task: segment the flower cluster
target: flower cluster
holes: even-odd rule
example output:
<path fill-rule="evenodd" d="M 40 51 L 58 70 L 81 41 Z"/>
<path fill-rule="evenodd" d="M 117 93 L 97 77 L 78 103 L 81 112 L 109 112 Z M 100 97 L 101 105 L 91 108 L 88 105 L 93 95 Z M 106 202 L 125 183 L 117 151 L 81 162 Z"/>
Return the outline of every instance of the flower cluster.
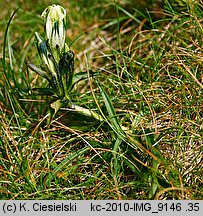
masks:
<path fill-rule="evenodd" d="M 72 83 L 74 67 L 74 52 L 70 51 L 68 46 L 65 42 L 66 36 L 66 10 L 59 5 L 50 5 L 43 11 L 42 16 L 44 19 L 45 31 L 46 35 L 46 39 L 44 39 L 35 31 L 35 37 L 37 42 L 37 46 L 39 54 L 45 66 L 45 71 L 42 70 L 36 67 L 32 64 L 28 62 L 27 64 L 29 68 L 33 70 L 46 79 L 47 79 L 53 91 L 53 93 L 58 99 L 52 104 L 52 108 L 56 111 L 61 107 L 63 103 L 71 107 L 73 105 L 70 100 L 69 93 L 72 87 Z"/>
<path fill-rule="evenodd" d="M 38 52 L 40 56 L 45 67 L 44 71 L 28 61 L 26 63 L 29 68 L 44 78 L 49 82 L 49 88 L 35 88 L 31 90 L 40 95 L 52 96 L 51 104 L 50 105 L 53 110 L 54 108 L 54 115 L 60 108 L 64 107 L 68 108 L 83 115 L 96 119 L 98 121 L 103 121 L 102 117 L 93 111 L 79 106 L 72 103 L 70 99 L 70 92 L 75 84 L 80 81 L 87 78 L 87 71 L 74 74 L 74 53 L 70 50 L 68 46 L 65 42 L 66 36 L 66 10 L 59 5 L 50 5 L 43 11 L 42 16 L 44 18 L 44 22 L 46 37 L 45 39 L 40 36 L 36 31 L 35 36 L 37 42 L 37 46 Z M 91 73 L 91 71 L 88 72 Z"/>

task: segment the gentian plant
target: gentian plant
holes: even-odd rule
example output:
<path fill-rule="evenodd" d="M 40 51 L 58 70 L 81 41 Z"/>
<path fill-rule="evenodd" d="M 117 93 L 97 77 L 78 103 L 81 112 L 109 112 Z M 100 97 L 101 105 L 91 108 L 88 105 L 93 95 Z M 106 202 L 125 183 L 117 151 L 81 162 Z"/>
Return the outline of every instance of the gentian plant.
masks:
<path fill-rule="evenodd" d="M 46 37 L 45 39 L 40 36 L 36 31 L 35 36 L 36 39 L 38 52 L 45 67 L 44 70 L 35 66 L 35 65 L 28 61 L 26 63 L 29 68 L 47 80 L 49 84 L 49 88 L 36 88 L 32 90 L 42 95 L 47 95 L 52 97 L 51 107 L 54 111 L 53 115 L 55 115 L 60 108 L 65 107 L 78 112 L 83 115 L 93 118 L 101 122 L 103 119 L 100 115 L 91 110 L 81 107 L 77 105 L 72 102 L 70 96 L 70 92 L 78 81 L 87 76 L 87 72 L 83 72 L 74 74 L 74 54 L 66 43 L 66 10 L 62 6 L 58 5 L 51 5 L 46 8 L 43 12 L 41 16 L 43 17 L 44 21 Z"/>

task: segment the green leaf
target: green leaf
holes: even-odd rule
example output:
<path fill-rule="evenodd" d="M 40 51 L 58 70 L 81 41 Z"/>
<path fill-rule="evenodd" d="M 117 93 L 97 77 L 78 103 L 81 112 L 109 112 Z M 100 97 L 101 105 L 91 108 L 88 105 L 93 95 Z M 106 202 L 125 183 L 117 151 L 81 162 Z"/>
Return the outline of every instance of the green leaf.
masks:
<path fill-rule="evenodd" d="M 48 80 L 51 85 L 50 80 L 47 76 L 46 72 L 35 66 L 35 65 L 28 61 L 26 61 L 26 63 L 27 67 L 31 69 L 31 70 L 35 72 L 39 75 Z"/>
<path fill-rule="evenodd" d="M 33 88 L 32 90 L 31 88 L 31 93 L 34 94 L 40 95 L 53 96 L 55 94 L 53 90 L 50 88 Z"/>
<path fill-rule="evenodd" d="M 70 91 L 72 84 L 74 69 L 74 53 L 72 51 L 68 51 L 68 52 L 64 54 L 61 58 L 59 62 L 59 75 L 58 73 L 59 78 L 62 82 L 64 90 L 65 90 L 65 94 L 68 95 L 69 90 Z"/>
<path fill-rule="evenodd" d="M 123 8 L 117 4 L 116 7 L 124 13 L 133 20 L 137 23 L 139 24 L 142 22 L 133 15 Z"/>
<path fill-rule="evenodd" d="M 50 104 L 51 108 L 54 109 L 54 116 L 57 112 L 62 106 L 61 100 L 59 100 L 61 99 L 57 100 Z"/>
<path fill-rule="evenodd" d="M 9 28 L 12 20 L 19 9 L 20 8 L 16 9 L 12 15 L 11 16 L 7 24 L 4 36 L 3 49 L 3 56 L 2 60 L 3 72 L 6 79 L 7 84 L 12 90 L 11 84 L 9 80 L 7 75 L 6 64 L 6 43 L 8 35 Z"/>
<path fill-rule="evenodd" d="M 151 173 L 148 179 L 149 185 L 150 186 L 149 191 L 149 199 L 153 198 L 159 186 L 159 183 L 157 178 L 157 174 L 158 170 L 159 162 L 153 158 L 152 159 L 152 170 L 150 171 Z M 162 155 L 159 148 L 158 143 L 156 145 L 156 138 L 157 138 L 150 130 L 146 129 L 144 132 L 146 143 L 146 145 L 151 151 L 158 159 L 162 159 Z"/>
<path fill-rule="evenodd" d="M 92 110 L 85 108 L 82 107 L 75 104 L 72 110 L 73 111 L 77 112 L 85 116 L 95 119 L 96 121 L 100 121 L 101 122 L 105 120 L 101 117 L 103 116 L 101 116 Z"/>
<path fill-rule="evenodd" d="M 73 82 L 71 90 L 73 88 L 75 84 L 83 80 L 88 79 L 88 75 L 87 71 L 84 71 L 77 73 L 73 75 Z M 99 71 L 95 72 L 94 73 L 91 69 L 89 72 L 89 73 L 91 77 L 93 77 L 99 75 L 100 73 Z"/>
<path fill-rule="evenodd" d="M 119 146 L 121 145 L 122 141 L 123 130 L 122 129 L 117 118 L 115 110 L 111 101 L 107 94 L 98 82 L 97 84 L 102 94 L 102 96 L 104 101 L 109 117 L 109 119 L 108 119 L 111 123 L 113 129 L 115 133 L 116 140 L 114 144 L 113 151 L 113 157 L 111 163 L 112 172 L 114 180 L 116 187 L 118 187 L 118 182 L 121 168 L 119 150 L 120 152 Z"/>
<path fill-rule="evenodd" d="M 119 147 L 122 142 L 123 141 L 119 138 L 117 138 L 114 144 L 113 151 L 113 157 L 111 163 L 112 172 L 115 184 L 116 185 L 118 186 L 118 181 L 120 173 L 121 167 L 121 158 L 119 154 Z"/>
<path fill-rule="evenodd" d="M 107 111 L 109 116 L 109 120 L 111 123 L 115 132 L 120 133 L 118 134 L 123 134 L 123 131 L 121 127 L 117 118 L 115 110 L 111 101 L 109 97 L 105 91 L 104 90 L 98 82 L 97 84 L 102 94 L 102 95 Z"/>
<path fill-rule="evenodd" d="M 70 155 L 61 162 L 53 171 L 54 172 L 51 172 L 45 180 L 45 185 L 48 185 L 51 181 L 57 174 L 58 173 L 73 160 L 77 158 L 79 156 L 83 154 L 89 150 L 90 150 L 90 147 L 86 147 L 88 146 L 85 147 Z"/>

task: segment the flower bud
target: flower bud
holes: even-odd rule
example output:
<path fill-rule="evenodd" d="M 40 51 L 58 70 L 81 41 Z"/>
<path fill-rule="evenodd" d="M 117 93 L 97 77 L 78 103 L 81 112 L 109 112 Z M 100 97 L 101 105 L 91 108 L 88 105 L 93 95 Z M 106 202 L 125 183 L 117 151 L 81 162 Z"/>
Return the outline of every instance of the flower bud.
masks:
<path fill-rule="evenodd" d="M 48 74 L 52 75 L 50 76 L 55 76 L 57 77 L 56 71 L 53 58 L 52 55 L 49 50 L 46 43 L 40 36 L 37 32 L 35 32 L 35 36 L 37 41 L 37 45 L 38 51 L 43 62 L 47 67 L 48 69 Z"/>
<path fill-rule="evenodd" d="M 59 5 L 53 5 L 49 6 L 43 11 L 42 16 L 44 18 L 45 24 L 46 37 L 47 37 L 50 48 L 54 58 L 57 63 L 59 62 L 62 51 L 63 52 L 65 44 L 65 40 L 66 20 L 66 10 L 62 7 Z"/>

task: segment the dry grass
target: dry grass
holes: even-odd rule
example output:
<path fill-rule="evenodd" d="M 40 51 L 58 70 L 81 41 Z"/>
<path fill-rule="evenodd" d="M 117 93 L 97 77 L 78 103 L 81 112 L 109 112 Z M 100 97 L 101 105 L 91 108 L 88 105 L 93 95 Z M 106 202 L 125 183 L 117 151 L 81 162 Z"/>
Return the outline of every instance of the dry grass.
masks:
<path fill-rule="evenodd" d="M 168 12 L 153 21 L 147 16 L 141 18 L 139 23 L 129 17 L 122 11 L 116 14 L 116 8 L 104 2 L 102 10 L 96 5 L 97 14 L 91 18 L 86 16 L 90 11 L 85 7 L 81 14 L 78 13 L 79 7 L 83 7 L 82 3 L 77 7 L 72 3 L 65 5 L 69 12 L 69 23 L 70 27 L 67 32 L 69 40 L 73 40 L 84 31 L 86 32 L 73 43 L 72 48 L 76 54 L 76 72 L 90 68 L 94 70 L 101 70 L 100 75 L 95 78 L 81 82 L 74 91 L 72 95 L 76 103 L 98 111 L 97 103 L 110 122 L 104 101 L 95 81 L 99 81 L 109 96 L 112 102 L 119 120 L 119 124 L 125 127 L 125 141 L 119 147 L 118 156 L 119 167 L 116 177 L 113 169 L 112 160 L 116 134 L 105 125 L 99 125 L 89 128 L 86 124 L 87 119 L 82 118 L 71 113 L 67 115 L 62 110 L 58 115 L 50 128 L 46 128 L 46 112 L 48 108 L 45 97 L 29 96 L 23 93 L 25 86 L 24 79 L 32 87 L 46 85 L 39 77 L 27 71 L 24 64 L 25 56 L 40 64 L 37 56 L 33 38 L 33 30 L 40 31 L 41 22 L 37 15 L 45 8 L 39 3 L 35 9 L 29 4 L 24 5 L 24 11 L 32 10 L 23 15 L 21 11 L 16 15 L 10 31 L 10 46 L 13 52 L 12 58 L 13 68 L 7 54 L 8 74 L 11 83 L 17 91 L 11 91 L 2 79 L 0 83 L 0 131 L 1 135 L 0 158 L 0 197 L 7 199 L 148 199 L 152 185 L 151 176 L 157 176 L 158 188 L 151 198 L 158 199 L 202 199 L 202 151 L 203 147 L 202 140 L 202 87 L 203 83 L 202 72 L 202 4 L 192 11 L 177 13 Z M 153 165 L 156 154 L 150 144 L 160 148 L 159 162 L 155 170 Z M 146 151 L 134 150 L 139 148 L 134 146 L 134 140 L 138 140 Z M 85 130 L 74 129 L 75 124 L 84 126 Z M 125 163 L 125 156 L 133 164 L 134 170 L 130 165 Z M 5 10 L 1 16 L 7 17 L 9 12 Z M 86 146 L 88 150 L 83 153 L 78 152 Z M 140 170 L 142 177 L 135 169 L 136 165 Z M 101 14 L 105 14 L 106 19 L 101 19 Z M 28 17 L 32 17 L 31 21 L 25 21 Z M 133 157 L 130 149 L 133 145 Z M 33 29 L 25 30 L 34 25 Z M 110 7 L 111 14 L 107 14 Z M 78 155 L 74 156 L 77 151 Z M 24 78 L 20 74 L 24 74 Z"/>

